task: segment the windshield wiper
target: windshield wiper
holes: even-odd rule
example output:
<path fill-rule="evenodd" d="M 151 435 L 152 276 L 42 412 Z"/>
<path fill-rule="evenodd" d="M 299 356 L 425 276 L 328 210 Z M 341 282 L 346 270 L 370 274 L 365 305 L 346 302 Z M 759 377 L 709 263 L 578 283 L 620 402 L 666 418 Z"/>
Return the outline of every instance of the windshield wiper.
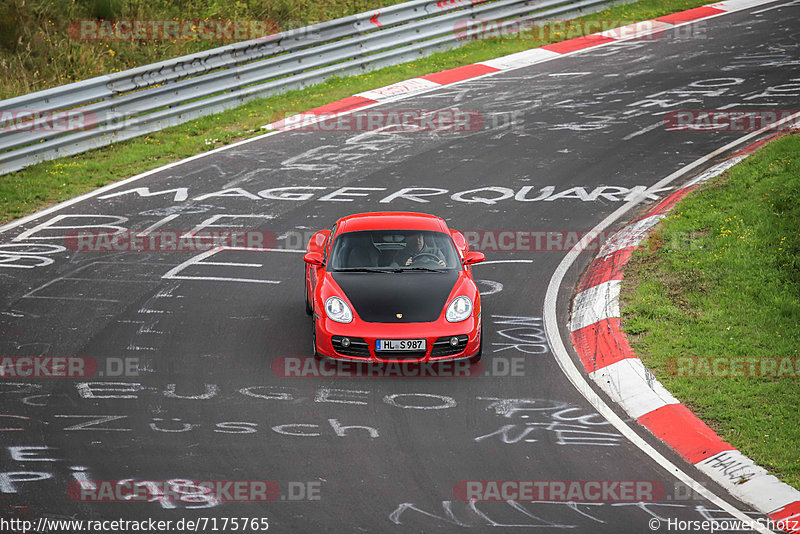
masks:
<path fill-rule="evenodd" d="M 444 272 L 448 269 L 444 268 L 440 268 L 436 269 L 437 268 L 421 267 L 407 267 L 398 270 L 401 271 L 418 271 L 431 272 L 435 272 L 439 273 Z"/>
<path fill-rule="evenodd" d="M 338 269 L 334 272 L 356 272 L 361 273 L 365 272 L 374 273 L 392 273 L 399 272 L 399 270 L 394 270 L 375 268 L 346 268 L 342 269 Z"/>

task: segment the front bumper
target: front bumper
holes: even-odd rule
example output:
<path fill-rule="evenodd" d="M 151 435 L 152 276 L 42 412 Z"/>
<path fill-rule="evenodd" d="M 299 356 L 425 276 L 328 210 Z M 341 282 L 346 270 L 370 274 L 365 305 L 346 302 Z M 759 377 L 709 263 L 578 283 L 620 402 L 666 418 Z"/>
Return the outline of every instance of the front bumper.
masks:
<path fill-rule="evenodd" d="M 338 323 L 324 317 L 314 319 L 316 334 L 317 353 L 321 356 L 338 360 L 384 362 L 427 362 L 465 359 L 476 355 L 480 349 L 481 329 L 481 322 L 479 314 L 459 323 L 450 323 L 443 319 L 428 323 L 368 323 L 357 319 L 347 324 Z M 424 352 L 376 352 L 376 339 L 421 339 L 426 339 L 426 348 Z M 455 347 L 450 346 L 449 339 L 455 336 L 464 341 Z M 351 345 L 346 350 L 342 345 L 341 340 L 344 336 L 349 339 Z"/>

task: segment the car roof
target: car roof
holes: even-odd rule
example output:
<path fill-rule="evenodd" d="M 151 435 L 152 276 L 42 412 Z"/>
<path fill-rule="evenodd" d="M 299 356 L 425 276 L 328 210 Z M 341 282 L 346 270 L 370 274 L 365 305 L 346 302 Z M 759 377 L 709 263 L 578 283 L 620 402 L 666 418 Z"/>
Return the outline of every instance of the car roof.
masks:
<path fill-rule="evenodd" d="M 351 215 L 338 220 L 338 233 L 371 230 L 422 230 L 443 232 L 447 233 L 448 229 L 444 220 L 436 216 L 422 213 L 406 212 L 371 212 Z"/>

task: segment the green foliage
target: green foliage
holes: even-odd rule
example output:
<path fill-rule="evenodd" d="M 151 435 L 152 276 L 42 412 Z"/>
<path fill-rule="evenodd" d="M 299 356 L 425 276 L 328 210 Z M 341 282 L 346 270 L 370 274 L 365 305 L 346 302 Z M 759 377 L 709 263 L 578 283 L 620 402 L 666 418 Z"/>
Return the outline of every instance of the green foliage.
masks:
<path fill-rule="evenodd" d="M 672 393 L 689 405 L 725 439 L 795 487 L 800 487 L 800 453 L 792 444 L 800 440 L 800 411 L 796 408 L 800 393 L 800 379 L 787 377 L 742 378 L 720 377 L 713 378 L 681 377 L 667 371 L 676 357 L 800 357 L 800 136 L 793 135 L 774 141 L 709 185 L 681 201 L 659 228 L 663 243 L 659 248 L 647 246 L 637 251 L 627 269 L 623 287 L 623 325 L 640 357 Z"/>
<path fill-rule="evenodd" d="M 269 21 L 270 33 L 283 29 L 292 29 L 396 3 L 400 0 L 115 0 L 0 0 L 0 100 L 68 83 L 123 70 L 228 44 L 224 41 L 198 40 L 123 41 L 119 40 L 81 40 L 70 34 L 70 25 L 86 19 L 193 20 L 217 19 L 228 20 Z"/>

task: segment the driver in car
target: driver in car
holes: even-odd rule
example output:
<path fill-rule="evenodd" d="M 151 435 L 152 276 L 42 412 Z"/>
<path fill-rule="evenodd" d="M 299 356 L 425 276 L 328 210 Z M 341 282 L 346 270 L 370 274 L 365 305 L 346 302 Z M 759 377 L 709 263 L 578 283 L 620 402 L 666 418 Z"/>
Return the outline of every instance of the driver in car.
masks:
<path fill-rule="evenodd" d="M 423 233 L 413 233 L 408 235 L 407 240 L 406 248 L 400 252 L 397 261 L 400 265 L 410 266 L 418 256 L 425 254 L 431 255 L 438 258 L 437 264 L 442 267 L 446 267 L 445 257 L 438 248 L 430 246 L 426 246 Z M 428 257 L 432 259 L 430 255 Z"/>

